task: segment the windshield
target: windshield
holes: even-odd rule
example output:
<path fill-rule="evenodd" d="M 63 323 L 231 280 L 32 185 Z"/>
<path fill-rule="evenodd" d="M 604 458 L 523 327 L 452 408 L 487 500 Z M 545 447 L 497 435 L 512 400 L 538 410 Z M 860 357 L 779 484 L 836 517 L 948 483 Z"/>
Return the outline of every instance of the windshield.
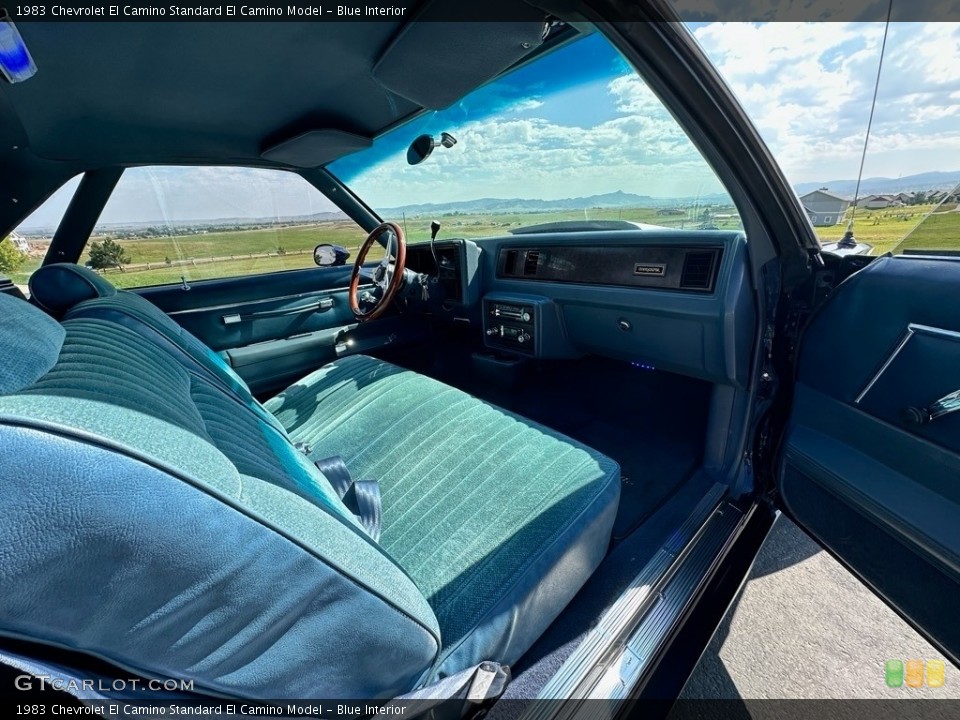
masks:
<path fill-rule="evenodd" d="M 723 185 L 668 111 L 612 46 L 598 33 L 573 41 L 480 88 L 446 110 L 427 113 L 377 139 L 370 149 L 338 160 L 327 167 L 384 218 L 405 224 L 409 240 L 427 240 L 431 219 L 442 222 L 444 236 L 498 236 L 520 227 L 547 223 L 600 220 L 652 224 L 675 228 L 741 228 L 739 216 Z M 407 147 L 422 133 L 438 139 L 437 146 L 425 161 L 413 166 L 407 162 Z M 450 147 L 443 147 L 438 140 L 445 131 L 457 141 Z"/>

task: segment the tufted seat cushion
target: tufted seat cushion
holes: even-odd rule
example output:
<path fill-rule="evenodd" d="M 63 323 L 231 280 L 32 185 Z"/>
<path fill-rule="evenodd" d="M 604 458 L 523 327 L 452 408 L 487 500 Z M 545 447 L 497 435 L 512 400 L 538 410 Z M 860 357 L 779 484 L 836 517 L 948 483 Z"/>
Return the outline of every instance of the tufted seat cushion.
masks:
<path fill-rule="evenodd" d="M 374 477 L 381 483 L 383 502 L 382 546 L 407 571 L 426 596 L 437 617 L 443 638 L 442 675 L 487 659 L 514 663 L 559 613 L 600 562 L 606 551 L 619 499 L 620 475 L 616 462 L 556 432 L 427 377 L 369 357 L 353 355 L 322 367 L 265 404 L 295 441 L 309 444 L 314 458 L 339 454 L 356 477 Z"/>

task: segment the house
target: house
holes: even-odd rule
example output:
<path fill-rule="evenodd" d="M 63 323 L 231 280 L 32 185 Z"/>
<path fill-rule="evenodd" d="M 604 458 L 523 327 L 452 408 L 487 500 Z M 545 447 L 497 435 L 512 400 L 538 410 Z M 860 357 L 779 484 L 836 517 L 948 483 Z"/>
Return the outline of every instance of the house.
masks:
<path fill-rule="evenodd" d="M 925 199 L 927 203 L 938 205 L 950 205 L 960 203 L 960 189 L 955 188 L 950 190 L 934 190 L 928 193 Z"/>
<path fill-rule="evenodd" d="M 858 200 L 857 207 L 867 209 L 879 209 L 902 206 L 906 202 L 899 196 L 903 195 L 909 198 L 905 193 L 895 195 L 888 194 L 874 195 L 870 195 Z"/>
<path fill-rule="evenodd" d="M 30 250 L 30 246 L 26 239 L 15 233 L 12 233 L 9 237 L 12 244 L 22 253 L 28 253 Z"/>
<path fill-rule="evenodd" d="M 831 226 L 841 223 L 845 212 L 850 205 L 850 200 L 830 192 L 827 188 L 821 188 L 798 198 L 807 212 L 814 226 Z"/>
<path fill-rule="evenodd" d="M 899 200 L 901 205 L 907 205 L 914 201 L 915 193 L 900 192 L 894 196 Z"/>

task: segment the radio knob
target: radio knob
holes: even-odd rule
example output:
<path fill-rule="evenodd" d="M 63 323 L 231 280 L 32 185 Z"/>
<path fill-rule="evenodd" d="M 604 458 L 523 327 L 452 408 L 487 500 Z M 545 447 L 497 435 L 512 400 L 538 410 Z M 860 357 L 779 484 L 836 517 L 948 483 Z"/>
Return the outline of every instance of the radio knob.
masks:
<path fill-rule="evenodd" d="M 523 332 L 520 332 L 517 337 L 517 342 L 520 343 L 524 343 L 531 338 L 530 337 L 529 335 Z"/>
<path fill-rule="evenodd" d="M 525 309 L 521 314 L 521 320 L 526 323 L 530 322 L 531 318 L 530 314 Z"/>
<path fill-rule="evenodd" d="M 490 327 L 485 333 L 489 336 L 496 336 L 500 334 L 499 328 L 497 327 Z"/>

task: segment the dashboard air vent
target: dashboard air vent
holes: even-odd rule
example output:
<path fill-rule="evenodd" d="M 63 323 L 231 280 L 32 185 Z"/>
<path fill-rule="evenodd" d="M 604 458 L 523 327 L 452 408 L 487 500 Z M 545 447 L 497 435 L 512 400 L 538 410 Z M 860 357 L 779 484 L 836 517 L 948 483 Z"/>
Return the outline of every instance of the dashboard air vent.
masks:
<path fill-rule="evenodd" d="M 715 250 L 705 251 L 688 251 L 685 256 L 681 274 L 680 287 L 686 289 L 709 290 L 713 284 L 713 272 L 717 254 Z"/>
<path fill-rule="evenodd" d="M 504 259 L 502 273 L 507 276 L 511 276 L 516 274 L 516 267 L 518 255 L 518 251 L 514 249 L 506 251 Z"/>
<path fill-rule="evenodd" d="M 532 276 L 537 274 L 540 254 L 539 250 L 530 250 L 525 255 L 523 271 L 524 276 Z"/>

